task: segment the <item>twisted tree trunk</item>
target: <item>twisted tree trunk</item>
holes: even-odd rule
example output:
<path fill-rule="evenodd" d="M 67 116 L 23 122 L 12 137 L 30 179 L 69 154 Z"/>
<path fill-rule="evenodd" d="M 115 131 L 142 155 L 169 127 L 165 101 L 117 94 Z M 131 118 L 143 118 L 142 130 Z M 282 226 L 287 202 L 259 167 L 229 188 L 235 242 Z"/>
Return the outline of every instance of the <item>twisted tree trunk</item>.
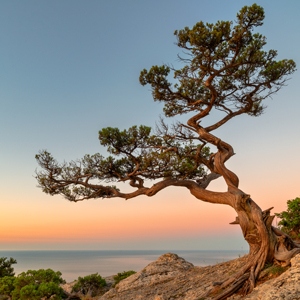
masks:
<path fill-rule="evenodd" d="M 227 204 L 234 208 L 237 214 L 236 220 L 230 224 L 239 224 L 242 230 L 244 238 L 248 242 L 250 250 L 246 265 L 224 282 L 216 283 L 214 288 L 207 293 L 207 295 L 215 293 L 226 287 L 225 291 L 212 299 L 216 300 L 225 299 L 230 295 L 243 286 L 243 293 L 246 294 L 252 291 L 261 270 L 264 266 L 266 262 L 278 264 L 285 266 L 289 265 L 291 258 L 300 252 L 300 245 L 295 243 L 289 236 L 271 225 L 275 216 L 271 216 L 270 212 L 273 207 L 264 211 L 252 200 L 250 196 L 242 191 L 238 188 L 239 182 L 238 176 L 230 170 L 226 168 L 225 163 L 234 153 L 233 148 L 229 144 L 222 141 L 210 133 L 196 122 L 199 117 L 189 119 L 188 124 L 196 129 L 201 139 L 216 146 L 219 150 L 214 156 L 214 161 L 206 164 L 213 172 L 221 175 L 224 179 L 228 187 L 227 193 L 217 195 L 212 199 L 214 203 Z M 196 188 L 191 190 L 192 194 L 199 199 L 203 200 L 202 191 Z"/>

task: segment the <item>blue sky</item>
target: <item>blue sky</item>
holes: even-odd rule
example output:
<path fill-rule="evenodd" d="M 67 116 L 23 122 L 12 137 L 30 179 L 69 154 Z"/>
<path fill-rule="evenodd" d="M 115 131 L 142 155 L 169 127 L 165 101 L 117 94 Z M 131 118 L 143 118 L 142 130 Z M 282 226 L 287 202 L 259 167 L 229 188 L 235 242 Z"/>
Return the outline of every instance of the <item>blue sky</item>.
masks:
<path fill-rule="evenodd" d="M 218 20 L 234 20 L 237 12 L 245 5 L 253 5 L 252 1 L 153 0 L 80 1 L 75 0 L 53 1 L 0 1 L 0 131 L 2 139 L 0 151 L 1 172 L 0 172 L 2 212 L 5 216 L 0 221 L 1 227 L 12 233 L 25 228 L 29 232 L 40 225 L 31 220 L 41 214 L 47 219 L 52 218 L 51 212 L 61 210 L 57 221 L 65 230 L 66 237 L 73 222 L 82 217 L 82 212 L 88 216 L 90 210 L 105 210 L 108 220 L 118 223 L 114 212 L 124 209 L 120 201 L 113 204 L 99 203 L 92 207 L 85 204 L 73 211 L 73 205 L 58 197 L 49 197 L 36 188 L 34 173 L 37 166 L 34 157 L 40 149 L 48 149 L 59 161 L 81 158 L 85 153 L 106 152 L 99 146 L 98 133 L 99 129 L 110 126 L 124 128 L 142 124 L 154 126 L 162 109 L 161 105 L 153 101 L 149 87 L 142 87 L 137 80 L 142 69 L 166 63 L 178 64 L 176 55 L 181 51 L 175 45 L 174 31 L 194 24 L 201 20 L 214 23 Z M 251 194 L 263 209 L 273 206 L 279 211 L 285 208 L 286 200 L 300 196 L 298 172 L 300 165 L 299 150 L 299 72 L 295 72 L 284 88 L 267 103 L 268 107 L 265 114 L 259 118 L 241 117 L 215 132 L 223 139 L 232 144 L 237 154 L 228 164 L 240 177 L 242 190 Z M 51 222 L 43 225 L 45 237 L 49 236 L 48 242 L 37 239 L 30 244 L 22 234 L 9 238 L 0 236 L 0 249 L 58 249 L 74 247 L 78 249 L 124 249 L 144 247 L 182 249 L 184 244 L 186 248 L 227 248 L 216 227 L 210 237 L 207 232 L 212 224 L 203 223 L 199 217 L 199 233 L 190 228 L 190 235 L 183 231 L 177 239 L 167 229 L 157 228 L 165 233 L 158 238 L 145 231 L 143 239 L 136 233 L 134 225 L 128 234 L 128 242 L 114 232 L 108 240 L 96 234 L 92 242 L 82 241 L 82 235 L 74 236 L 71 243 L 51 240 Z M 265 8 L 265 24 L 257 30 L 267 37 L 267 49 L 278 49 L 279 59 L 292 58 L 299 64 L 300 41 L 298 37 L 300 1 L 267 1 L 256 2 Z M 164 194 L 165 200 L 156 195 L 155 201 L 142 198 L 142 204 L 135 204 L 140 210 L 124 217 L 133 219 L 144 214 L 173 205 L 174 198 L 178 209 L 172 220 L 172 210 L 165 210 L 164 214 L 175 224 L 182 210 L 190 206 L 178 196 L 193 202 L 192 196 L 172 191 Z M 230 229 L 228 222 L 220 225 L 219 230 L 229 227 L 225 234 L 232 240 L 230 247 L 237 249 L 245 246 L 239 229 Z M 199 214 L 211 215 L 211 223 L 215 217 L 213 210 L 206 205 L 199 203 Z M 229 221 L 233 221 L 235 213 L 220 207 L 216 215 L 228 214 Z M 221 191 L 225 186 L 220 181 L 211 187 Z M 102 230 L 109 230 L 111 222 L 101 222 Z M 77 217 L 65 222 L 69 212 Z M 202 244 L 195 244 L 195 240 L 203 240 Z M 161 207 L 161 201 L 168 201 Z M 95 215 L 94 226 L 98 222 Z"/>

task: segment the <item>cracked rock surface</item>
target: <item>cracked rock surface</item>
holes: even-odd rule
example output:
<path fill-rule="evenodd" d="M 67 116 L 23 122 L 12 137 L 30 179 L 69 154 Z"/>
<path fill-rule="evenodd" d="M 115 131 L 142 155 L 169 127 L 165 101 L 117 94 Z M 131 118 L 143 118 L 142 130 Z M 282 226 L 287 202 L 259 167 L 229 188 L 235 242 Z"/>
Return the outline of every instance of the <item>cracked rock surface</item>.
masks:
<path fill-rule="evenodd" d="M 228 277 L 239 269 L 246 261 L 246 255 L 238 259 L 211 266 L 201 267 L 197 267 L 175 254 L 168 253 L 161 256 L 155 261 L 151 263 L 139 272 L 121 281 L 116 287 L 111 289 L 105 294 L 97 299 L 100 300 L 106 300 L 110 299 L 119 300 L 134 300 L 138 299 L 157 300 L 177 299 L 178 300 L 197 300 L 205 294 L 206 290 L 212 287 L 213 282 L 221 281 Z"/>
<path fill-rule="evenodd" d="M 108 290 L 104 295 L 93 298 L 99 300 L 106 300 L 110 299 L 117 300 L 134 300 L 138 299 L 149 300 L 169 300 L 173 299 L 182 300 L 197 300 L 212 299 L 204 296 L 207 290 L 213 287 L 213 282 L 219 282 L 224 280 L 237 271 L 246 263 L 247 255 L 231 261 L 225 262 L 211 266 L 201 267 L 195 266 L 177 255 L 172 253 L 168 253 L 161 256 L 155 261 L 151 263 L 139 272 L 123 280 L 114 288 L 112 288 L 113 281 L 113 276 L 105 277 L 108 284 L 106 288 Z M 243 298 L 239 295 L 233 295 L 226 300 L 300 300 L 300 253 L 291 260 L 292 267 L 278 277 L 270 280 L 256 287 L 252 293 Z M 70 291 L 74 282 L 62 286 L 65 290 Z"/>
<path fill-rule="evenodd" d="M 246 300 L 299 300 L 300 298 L 300 253 L 291 259 L 291 268 L 278 277 L 270 280 L 261 285 L 257 286 L 252 293 L 243 298 L 240 296 L 233 296 L 227 299 L 230 300 L 237 300 L 241 299 Z"/>

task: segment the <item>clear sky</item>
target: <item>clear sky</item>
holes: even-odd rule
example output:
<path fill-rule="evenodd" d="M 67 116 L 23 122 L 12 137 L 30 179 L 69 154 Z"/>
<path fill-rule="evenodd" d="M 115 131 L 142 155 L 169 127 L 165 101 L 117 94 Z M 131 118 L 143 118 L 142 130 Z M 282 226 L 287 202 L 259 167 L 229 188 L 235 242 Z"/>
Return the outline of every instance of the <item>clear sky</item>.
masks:
<path fill-rule="evenodd" d="M 126 201 L 121 199 L 91 200 L 73 204 L 58 196 L 52 197 L 44 194 L 37 188 L 34 176 L 37 165 L 34 158 L 40 149 L 46 149 L 60 161 L 81 158 L 84 154 L 105 153 L 98 140 L 98 129 L 110 126 L 124 129 L 134 125 L 154 126 L 163 106 L 153 101 L 149 87 L 142 87 L 138 81 L 140 70 L 167 63 L 177 64 L 177 54 L 180 50 L 175 44 L 174 30 L 194 25 L 197 21 L 214 22 L 221 20 L 234 20 L 238 11 L 245 5 L 252 5 L 254 1 L 238 0 L 184 0 L 122 0 L 102 1 L 54 0 L 50 1 L 30 0 L 0 1 L 0 114 L 1 150 L 0 193 L 1 204 L 0 233 L 0 249 L 152 249 L 246 249 L 248 245 L 244 241 L 239 226 L 228 225 L 236 218 L 233 208 L 209 204 L 197 200 L 182 188 L 170 188 L 151 198 L 141 197 Z M 273 212 L 279 212 L 285 209 L 287 200 L 300 196 L 299 179 L 300 162 L 299 115 L 299 72 L 295 72 L 284 88 L 268 102 L 265 114 L 258 118 L 244 116 L 236 118 L 214 133 L 234 147 L 236 155 L 226 164 L 240 177 L 240 188 L 249 194 L 264 209 L 274 206 Z M 255 3 L 264 7 L 266 16 L 264 24 L 258 31 L 267 37 L 267 49 L 278 49 L 279 59 L 294 59 L 298 65 L 300 56 L 299 21 L 300 1 L 261 0 Z M 217 180 L 208 189 L 222 191 L 226 188 L 222 180 Z"/>

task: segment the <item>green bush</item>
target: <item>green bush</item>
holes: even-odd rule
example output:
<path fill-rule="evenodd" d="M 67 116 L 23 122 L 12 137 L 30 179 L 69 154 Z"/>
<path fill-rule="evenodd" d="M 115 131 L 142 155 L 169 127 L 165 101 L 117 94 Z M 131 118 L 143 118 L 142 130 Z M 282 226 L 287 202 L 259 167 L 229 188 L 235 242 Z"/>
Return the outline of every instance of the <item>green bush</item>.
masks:
<path fill-rule="evenodd" d="M 90 294 L 91 295 L 95 295 L 100 292 L 101 288 L 105 286 L 106 286 L 106 281 L 97 273 L 82 277 L 78 277 L 77 283 L 73 286 L 72 291 L 73 292 L 79 292 L 83 294 L 84 295 Z"/>
<path fill-rule="evenodd" d="M 3 257 L 1 258 L 0 259 L 0 277 L 10 276 L 14 276 L 15 275 L 14 270 L 11 266 L 12 264 L 16 264 L 18 262 L 15 259 L 11 258 L 8 261 L 7 257 Z"/>
<path fill-rule="evenodd" d="M 296 198 L 292 200 L 288 200 L 287 203 L 288 208 L 287 211 L 284 211 L 280 213 L 276 213 L 274 214 L 282 220 L 277 224 L 280 226 L 280 229 L 287 233 L 289 233 L 294 232 L 297 236 L 300 232 L 300 198 L 296 197 L 298 198 Z"/>
<path fill-rule="evenodd" d="M 14 284 L 16 277 L 10 276 L 7 276 L 0 278 L 0 295 L 7 295 L 10 299 L 15 288 Z"/>
<path fill-rule="evenodd" d="M 56 300 L 61 300 L 64 296 L 63 289 L 58 285 L 66 282 L 61 278 L 61 272 L 55 272 L 50 269 L 45 270 L 41 269 L 36 271 L 34 270 L 29 270 L 18 275 L 15 279 L 13 285 L 14 285 L 14 289 L 11 293 L 13 300 L 39 300 L 43 297 L 47 299 L 51 299 Z"/>
<path fill-rule="evenodd" d="M 118 273 L 117 276 L 114 276 L 115 284 L 114 282 L 113 287 L 114 287 L 122 280 L 132 275 L 133 274 L 137 273 L 136 272 L 131 270 L 132 271 L 125 271 L 121 273 Z"/>

